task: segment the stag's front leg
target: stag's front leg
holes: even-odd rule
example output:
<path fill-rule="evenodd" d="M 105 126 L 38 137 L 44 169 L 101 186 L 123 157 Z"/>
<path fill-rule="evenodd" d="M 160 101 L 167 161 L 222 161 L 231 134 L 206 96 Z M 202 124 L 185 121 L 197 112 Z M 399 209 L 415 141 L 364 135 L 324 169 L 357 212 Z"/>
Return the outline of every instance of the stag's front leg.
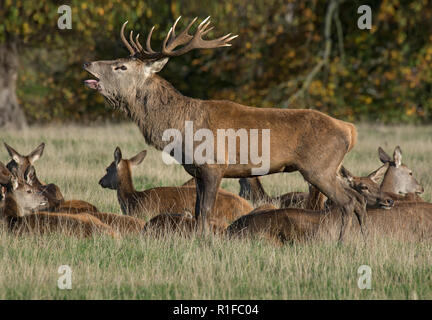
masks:
<path fill-rule="evenodd" d="M 216 199 L 222 176 L 222 174 L 216 170 L 206 169 L 201 171 L 199 177 L 196 177 L 196 187 L 197 195 L 195 209 L 195 216 L 198 223 L 198 229 L 201 234 L 208 234 L 209 228 L 209 217 L 212 213 L 214 209 Z"/>

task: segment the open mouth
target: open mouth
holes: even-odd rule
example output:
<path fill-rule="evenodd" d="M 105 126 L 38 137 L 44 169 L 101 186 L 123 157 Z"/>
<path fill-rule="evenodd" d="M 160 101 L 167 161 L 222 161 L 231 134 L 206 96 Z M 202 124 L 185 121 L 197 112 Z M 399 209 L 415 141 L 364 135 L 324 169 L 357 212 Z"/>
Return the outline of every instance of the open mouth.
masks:
<path fill-rule="evenodd" d="M 94 79 L 88 79 L 84 81 L 84 84 L 89 88 L 95 90 L 101 90 L 100 82 L 99 78 L 88 69 L 88 65 L 86 64 L 84 64 L 84 69 L 94 77 Z"/>
<path fill-rule="evenodd" d="M 88 88 L 95 90 L 100 90 L 99 79 L 87 79 L 89 80 L 85 80 L 84 83 Z"/>

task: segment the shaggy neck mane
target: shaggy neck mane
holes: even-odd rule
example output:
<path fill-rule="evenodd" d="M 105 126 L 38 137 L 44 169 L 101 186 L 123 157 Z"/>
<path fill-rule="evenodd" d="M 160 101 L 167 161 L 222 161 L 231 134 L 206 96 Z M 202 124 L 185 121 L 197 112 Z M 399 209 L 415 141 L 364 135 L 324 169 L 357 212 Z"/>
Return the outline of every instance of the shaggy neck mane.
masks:
<path fill-rule="evenodd" d="M 156 75 L 152 75 L 145 80 L 141 85 L 137 86 L 136 94 L 124 104 L 120 107 L 138 126 L 144 137 L 147 144 L 154 146 L 157 150 L 162 150 L 169 141 L 162 141 L 163 132 L 167 129 L 177 129 L 184 135 L 185 121 L 193 121 L 195 128 L 203 126 L 204 118 L 204 114 L 200 107 L 202 101 L 184 96 L 178 91 L 167 81 Z"/>

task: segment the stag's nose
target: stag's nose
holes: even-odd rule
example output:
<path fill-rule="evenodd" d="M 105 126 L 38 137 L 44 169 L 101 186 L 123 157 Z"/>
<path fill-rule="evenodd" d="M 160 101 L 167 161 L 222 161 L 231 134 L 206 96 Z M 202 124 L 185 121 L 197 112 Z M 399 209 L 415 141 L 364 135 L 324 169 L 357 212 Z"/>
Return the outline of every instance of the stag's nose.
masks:
<path fill-rule="evenodd" d="M 83 68 L 85 69 L 89 67 L 90 67 L 91 63 L 92 62 L 86 62 L 83 64 Z"/>

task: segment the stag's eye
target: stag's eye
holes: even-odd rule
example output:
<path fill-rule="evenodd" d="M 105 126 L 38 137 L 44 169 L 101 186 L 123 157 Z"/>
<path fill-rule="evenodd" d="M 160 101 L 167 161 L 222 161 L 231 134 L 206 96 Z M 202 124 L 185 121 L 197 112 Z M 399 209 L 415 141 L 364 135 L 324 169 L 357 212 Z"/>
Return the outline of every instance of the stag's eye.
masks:
<path fill-rule="evenodd" d="M 119 67 L 117 67 L 113 70 L 118 70 L 119 69 L 125 71 L 123 70 L 127 70 L 127 67 L 123 65 Z"/>

